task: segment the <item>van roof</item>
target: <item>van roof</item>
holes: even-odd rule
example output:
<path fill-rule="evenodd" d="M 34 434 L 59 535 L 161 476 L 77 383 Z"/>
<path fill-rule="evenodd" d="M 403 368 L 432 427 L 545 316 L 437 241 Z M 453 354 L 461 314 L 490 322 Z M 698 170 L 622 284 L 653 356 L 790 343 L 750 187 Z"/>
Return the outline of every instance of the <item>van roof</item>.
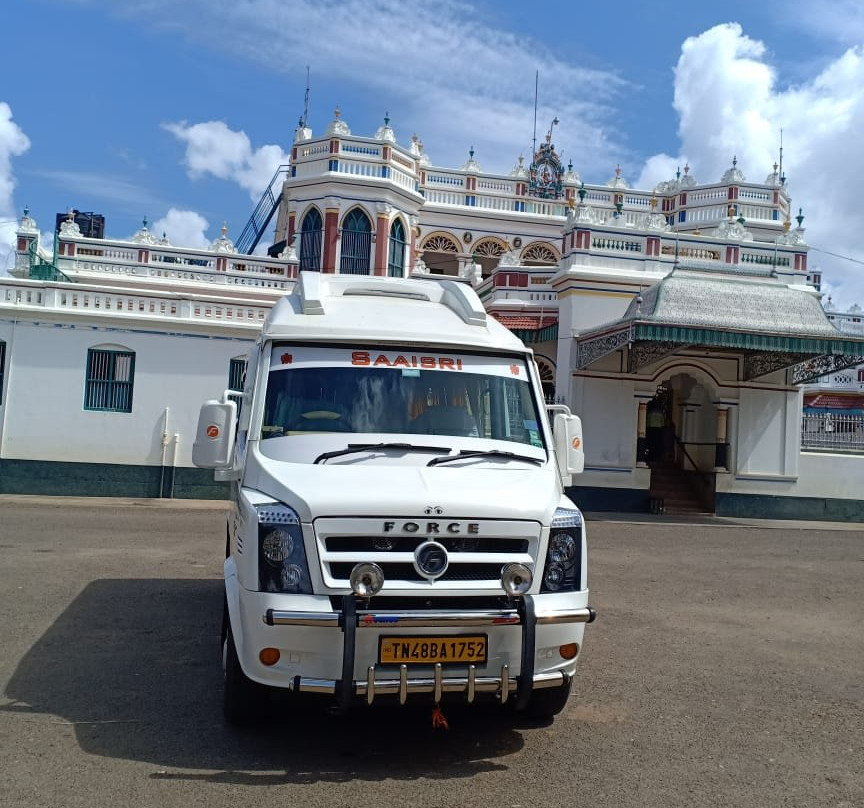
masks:
<path fill-rule="evenodd" d="M 355 341 L 400 344 L 418 342 L 433 344 L 473 347 L 505 352 L 525 352 L 525 346 L 515 335 L 486 313 L 478 296 L 469 284 L 438 276 L 414 277 L 406 279 L 370 276 L 333 275 L 317 272 L 301 272 L 292 292 L 278 300 L 264 323 L 263 338 L 270 339 Z"/>

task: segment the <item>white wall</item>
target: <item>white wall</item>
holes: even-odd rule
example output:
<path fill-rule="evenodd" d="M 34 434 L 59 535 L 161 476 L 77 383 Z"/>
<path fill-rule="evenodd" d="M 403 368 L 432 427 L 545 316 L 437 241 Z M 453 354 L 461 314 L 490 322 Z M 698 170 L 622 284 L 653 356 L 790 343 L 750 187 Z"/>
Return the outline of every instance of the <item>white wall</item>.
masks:
<path fill-rule="evenodd" d="M 168 433 L 179 435 L 176 460 L 177 466 L 191 466 L 191 452 L 199 408 L 205 399 L 219 397 L 227 386 L 230 359 L 247 353 L 254 340 L 154 333 L 121 329 L 105 329 L 57 324 L 20 322 L 14 325 L 0 324 L 0 338 L 7 341 L 7 381 L 0 438 L 0 458 L 15 459 L 160 465 L 164 411 L 169 408 Z M 87 349 L 98 346 L 120 347 L 136 351 L 132 413 L 88 411 L 83 409 Z M 170 464 L 173 446 L 167 455 Z"/>
<path fill-rule="evenodd" d="M 737 425 L 737 473 L 746 475 L 798 476 L 798 455 L 800 443 L 800 395 L 798 391 L 778 391 L 742 388 L 740 392 L 740 402 Z"/>
<path fill-rule="evenodd" d="M 575 377 L 571 396 L 572 408 L 582 418 L 585 449 L 585 467 L 604 468 L 632 468 L 636 461 L 637 402 L 634 398 L 634 390 L 632 381 Z"/>

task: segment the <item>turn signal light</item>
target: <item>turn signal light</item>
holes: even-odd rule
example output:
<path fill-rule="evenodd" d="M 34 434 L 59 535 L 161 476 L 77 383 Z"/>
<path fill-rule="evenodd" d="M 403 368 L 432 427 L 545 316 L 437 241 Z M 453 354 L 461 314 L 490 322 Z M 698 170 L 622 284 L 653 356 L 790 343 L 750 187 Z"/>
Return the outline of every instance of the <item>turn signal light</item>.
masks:
<path fill-rule="evenodd" d="M 569 643 L 559 647 L 559 652 L 561 657 L 566 660 L 574 659 L 578 655 L 579 649 L 578 643 Z"/>
<path fill-rule="evenodd" d="M 276 664 L 280 658 L 280 651 L 276 648 L 263 648 L 259 653 L 259 659 L 262 664 L 266 666 L 271 666 Z"/>

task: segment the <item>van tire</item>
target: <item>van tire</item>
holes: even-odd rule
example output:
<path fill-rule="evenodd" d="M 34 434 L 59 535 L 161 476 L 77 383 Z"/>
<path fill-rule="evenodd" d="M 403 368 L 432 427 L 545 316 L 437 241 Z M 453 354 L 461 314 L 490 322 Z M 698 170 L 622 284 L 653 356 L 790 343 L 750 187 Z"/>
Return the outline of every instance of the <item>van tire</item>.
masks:
<path fill-rule="evenodd" d="M 557 687 L 535 690 L 531 695 L 524 714 L 534 720 L 549 720 L 564 710 L 567 705 L 572 685 L 572 679 L 565 684 Z"/>
<path fill-rule="evenodd" d="M 223 710 L 226 721 L 235 726 L 245 726 L 256 722 L 260 717 L 266 688 L 245 675 L 241 667 L 229 620 L 225 637 L 223 654 L 224 668 Z"/>

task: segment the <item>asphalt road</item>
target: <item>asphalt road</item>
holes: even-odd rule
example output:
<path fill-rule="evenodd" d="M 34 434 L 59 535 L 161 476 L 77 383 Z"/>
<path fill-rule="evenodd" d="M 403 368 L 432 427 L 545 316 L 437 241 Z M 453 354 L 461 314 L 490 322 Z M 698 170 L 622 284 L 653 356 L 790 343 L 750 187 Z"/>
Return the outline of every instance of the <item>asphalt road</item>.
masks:
<path fill-rule="evenodd" d="M 748 525 L 591 522 L 589 576 L 599 620 L 589 626 L 574 695 L 565 713 L 549 726 L 522 726 L 500 710 L 450 711 L 448 731 L 432 729 L 428 709 L 359 710 L 343 719 L 319 711 L 283 712 L 273 724 L 252 730 L 231 730 L 221 722 L 219 641 L 224 514 L 219 505 L 0 498 L 0 685 L 0 805 L 21 808 L 221 806 L 576 806 L 863 806 L 864 800 L 864 531 Z"/>

